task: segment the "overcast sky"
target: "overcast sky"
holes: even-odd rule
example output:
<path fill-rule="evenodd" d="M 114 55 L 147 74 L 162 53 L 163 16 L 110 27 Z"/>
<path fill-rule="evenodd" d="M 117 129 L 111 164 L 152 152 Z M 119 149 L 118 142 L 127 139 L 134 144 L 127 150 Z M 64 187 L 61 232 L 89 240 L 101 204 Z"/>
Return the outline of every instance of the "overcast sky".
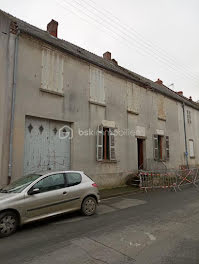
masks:
<path fill-rule="evenodd" d="M 0 9 L 5 11 L 25 21 L 45 30 L 47 23 L 52 19 L 59 21 L 58 37 L 73 43 L 96 54 L 101 56 L 106 51 L 110 51 L 119 64 L 154 81 L 159 77 L 168 86 L 176 91 L 182 90 L 187 97 L 192 96 L 194 100 L 199 100 L 199 0 L 193 0 L 99 0 L 39 0 L 20 0 L 16 1 L 12 0 L 0 0 Z"/>

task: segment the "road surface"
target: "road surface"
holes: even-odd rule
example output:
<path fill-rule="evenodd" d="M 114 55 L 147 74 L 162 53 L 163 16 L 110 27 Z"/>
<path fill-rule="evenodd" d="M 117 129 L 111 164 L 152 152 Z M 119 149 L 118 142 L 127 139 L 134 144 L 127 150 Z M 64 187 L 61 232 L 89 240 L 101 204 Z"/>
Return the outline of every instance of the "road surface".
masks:
<path fill-rule="evenodd" d="M 105 264 L 195 264 L 199 264 L 199 190 L 193 187 L 190 187 L 180 192 L 165 191 L 161 191 L 145 193 L 139 193 L 112 198 L 102 201 L 100 206 L 96 215 L 91 217 L 83 217 L 78 213 L 62 216 L 25 226 L 17 233 L 10 237 L 0 240 L 0 264 Z"/>

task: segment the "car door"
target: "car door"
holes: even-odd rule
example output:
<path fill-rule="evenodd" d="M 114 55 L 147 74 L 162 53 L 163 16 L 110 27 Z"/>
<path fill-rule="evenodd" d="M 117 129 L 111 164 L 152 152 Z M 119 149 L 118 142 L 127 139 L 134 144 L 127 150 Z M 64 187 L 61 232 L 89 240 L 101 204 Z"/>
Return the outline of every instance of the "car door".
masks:
<path fill-rule="evenodd" d="M 25 199 L 24 203 L 25 201 L 26 218 L 31 219 L 43 217 L 49 215 L 53 215 L 64 210 L 64 204 L 66 197 L 65 198 L 66 192 L 66 181 L 64 173 L 55 173 L 44 178 L 37 182 L 27 193 Z M 34 189 L 39 189 L 39 193 L 31 195 L 30 196 L 30 191 Z"/>
<path fill-rule="evenodd" d="M 66 179 L 67 187 L 66 192 L 67 190 L 67 194 L 66 196 L 68 200 L 67 208 L 70 210 L 74 210 L 82 208 L 81 207 L 81 199 L 84 192 L 84 188 L 82 182 L 82 176 L 80 173 L 76 172 L 68 172 L 64 175 L 66 175 Z"/>

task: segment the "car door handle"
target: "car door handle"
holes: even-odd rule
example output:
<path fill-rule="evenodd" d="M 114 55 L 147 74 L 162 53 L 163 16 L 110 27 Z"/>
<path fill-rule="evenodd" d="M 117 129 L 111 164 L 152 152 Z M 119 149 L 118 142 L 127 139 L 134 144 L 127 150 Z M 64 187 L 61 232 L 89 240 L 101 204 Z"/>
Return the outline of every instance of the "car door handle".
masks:
<path fill-rule="evenodd" d="M 65 191 L 64 190 L 63 195 L 66 195 L 68 193 Z"/>

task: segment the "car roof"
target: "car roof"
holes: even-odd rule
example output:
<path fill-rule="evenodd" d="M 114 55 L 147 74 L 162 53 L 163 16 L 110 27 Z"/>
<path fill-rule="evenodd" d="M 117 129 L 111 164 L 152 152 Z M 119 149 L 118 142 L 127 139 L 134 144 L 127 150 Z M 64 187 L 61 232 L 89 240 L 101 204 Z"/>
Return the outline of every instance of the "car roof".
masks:
<path fill-rule="evenodd" d="M 34 174 L 37 174 L 43 176 L 47 174 L 62 173 L 67 173 L 71 172 L 78 173 L 83 173 L 83 171 L 79 171 L 69 170 L 48 170 L 44 171 L 41 171 Z"/>

